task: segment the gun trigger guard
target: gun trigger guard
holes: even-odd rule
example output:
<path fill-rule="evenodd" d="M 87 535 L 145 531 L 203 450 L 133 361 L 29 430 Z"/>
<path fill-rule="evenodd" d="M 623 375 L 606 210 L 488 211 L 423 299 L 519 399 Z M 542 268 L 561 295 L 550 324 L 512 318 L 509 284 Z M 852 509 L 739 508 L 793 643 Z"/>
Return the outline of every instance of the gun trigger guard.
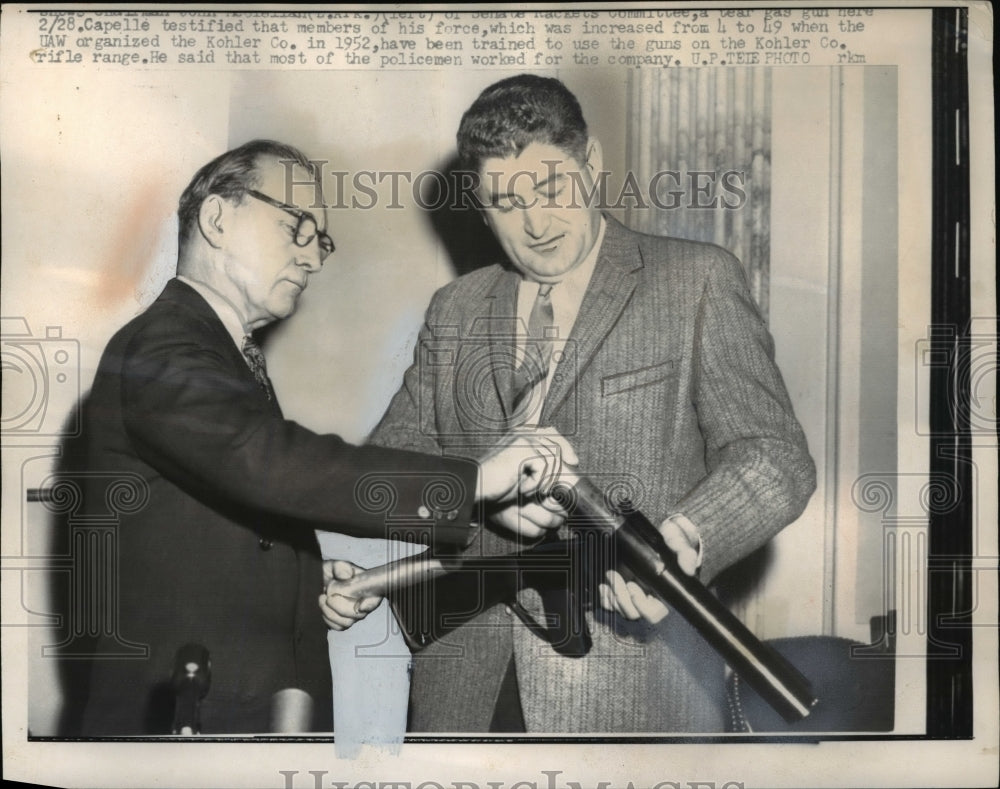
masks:
<path fill-rule="evenodd" d="M 542 625 L 538 623 L 516 598 L 506 604 L 509 609 L 514 612 L 525 625 L 537 635 L 548 641 L 552 641 L 548 636 L 547 629 Z"/>
<path fill-rule="evenodd" d="M 551 629 L 540 623 L 535 619 L 531 615 L 518 600 L 514 599 L 506 604 L 518 617 L 529 630 L 548 644 L 554 644 L 554 637 Z"/>
<path fill-rule="evenodd" d="M 516 599 L 506 604 L 513 611 L 530 631 L 547 643 L 559 654 L 575 658 L 581 657 L 589 653 L 592 642 L 589 633 L 585 632 L 580 636 L 569 639 L 568 643 L 573 645 L 568 649 L 562 641 L 557 641 L 560 636 L 557 628 L 546 627 L 536 621 Z"/>

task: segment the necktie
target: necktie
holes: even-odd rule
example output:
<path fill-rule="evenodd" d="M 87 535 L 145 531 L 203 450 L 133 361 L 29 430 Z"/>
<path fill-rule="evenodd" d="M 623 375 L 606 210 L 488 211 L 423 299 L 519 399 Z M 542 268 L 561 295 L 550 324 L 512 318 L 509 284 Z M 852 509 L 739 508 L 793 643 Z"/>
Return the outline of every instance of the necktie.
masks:
<path fill-rule="evenodd" d="M 552 357 L 554 335 L 552 330 L 554 319 L 551 297 L 552 284 L 541 284 L 529 315 L 528 330 L 522 363 L 513 373 L 513 411 L 522 421 L 530 415 L 518 413 L 531 401 L 532 392 L 547 378 Z"/>
<path fill-rule="evenodd" d="M 255 379 L 270 401 L 274 400 L 274 392 L 270 381 L 267 374 L 265 358 L 259 346 L 250 335 L 245 335 L 242 351 L 248 362 Z"/>

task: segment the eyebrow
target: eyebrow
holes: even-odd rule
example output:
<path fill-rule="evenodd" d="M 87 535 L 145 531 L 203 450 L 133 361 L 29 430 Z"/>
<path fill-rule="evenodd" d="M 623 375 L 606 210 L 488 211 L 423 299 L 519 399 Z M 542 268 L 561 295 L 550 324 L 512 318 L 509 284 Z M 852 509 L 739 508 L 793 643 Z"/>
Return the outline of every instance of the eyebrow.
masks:
<path fill-rule="evenodd" d="M 291 209 L 298 212 L 301 215 L 310 217 L 316 224 L 318 228 L 319 226 L 318 218 L 311 212 L 305 209 L 300 208 L 292 204 L 285 203 L 286 206 Z"/>
<path fill-rule="evenodd" d="M 328 233 L 330 227 L 322 226 L 318 217 L 310 211 L 306 211 L 305 209 L 299 209 L 312 218 L 319 232 Z M 325 203 L 325 197 L 323 197 L 324 204 L 323 205 L 324 210 L 323 215 L 324 220 L 328 225 L 328 218 L 325 210 L 326 206 Z"/>
<path fill-rule="evenodd" d="M 538 182 L 533 185 L 533 191 L 537 191 L 549 185 L 552 181 L 567 177 L 565 173 L 559 172 L 554 172 L 546 178 Z M 514 192 L 498 193 L 488 192 L 489 197 L 494 200 L 501 197 L 515 197 L 517 196 Z"/>
<path fill-rule="evenodd" d="M 297 212 L 301 215 L 309 217 L 316 224 L 317 228 L 320 232 L 327 232 L 325 228 L 320 226 L 320 223 L 317 216 L 310 211 L 288 203 L 284 203 L 284 201 L 279 201 L 287 208 Z"/>
<path fill-rule="evenodd" d="M 311 218 L 316 225 L 319 231 L 326 232 L 325 228 L 321 226 L 318 217 L 310 211 L 307 211 L 303 209 L 298 209 L 305 215 Z"/>

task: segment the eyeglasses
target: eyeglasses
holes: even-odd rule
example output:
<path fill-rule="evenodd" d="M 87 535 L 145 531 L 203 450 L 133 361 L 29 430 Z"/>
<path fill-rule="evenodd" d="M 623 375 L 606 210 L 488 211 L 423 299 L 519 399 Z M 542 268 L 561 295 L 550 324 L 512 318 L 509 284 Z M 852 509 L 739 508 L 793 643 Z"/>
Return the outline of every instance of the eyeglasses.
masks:
<path fill-rule="evenodd" d="M 282 210 L 293 216 L 298 220 L 294 233 L 294 241 L 297 246 L 302 247 L 308 246 L 314 238 L 318 239 L 321 260 L 324 260 L 335 251 L 335 245 L 332 238 L 326 233 L 319 230 L 314 215 L 274 199 L 267 195 L 248 188 L 245 193 L 259 200 Z"/>

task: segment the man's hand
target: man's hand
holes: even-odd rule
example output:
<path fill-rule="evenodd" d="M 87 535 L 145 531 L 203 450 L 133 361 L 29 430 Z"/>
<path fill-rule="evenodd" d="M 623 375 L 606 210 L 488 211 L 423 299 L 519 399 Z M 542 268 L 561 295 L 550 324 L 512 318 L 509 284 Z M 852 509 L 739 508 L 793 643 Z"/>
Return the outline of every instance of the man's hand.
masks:
<path fill-rule="evenodd" d="M 606 572 L 607 583 L 598 584 L 601 605 L 627 619 L 634 620 L 642 617 L 655 625 L 668 614 L 668 609 L 658 598 L 648 595 L 634 582 L 626 582 L 618 572 L 611 570 Z M 676 516 L 666 519 L 660 526 L 659 530 L 669 548 L 675 552 L 682 571 L 693 577 L 701 563 L 700 548 L 700 538 L 694 525 L 682 516 Z"/>
<path fill-rule="evenodd" d="M 533 540 L 559 528 L 565 521 L 568 514 L 559 501 L 552 497 L 545 497 L 540 502 L 534 500 L 519 507 L 516 502 L 506 505 L 490 515 L 490 521 L 504 530 L 519 536 Z"/>
<path fill-rule="evenodd" d="M 516 500 L 519 496 L 529 496 L 539 492 L 543 494 L 549 490 L 556 481 L 565 466 L 575 466 L 578 462 L 577 454 L 568 441 L 552 428 L 542 428 L 536 430 L 512 433 L 507 436 L 490 452 L 480 460 L 480 471 L 476 495 L 476 499 L 505 503 Z"/>
<path fill-rule="evenodd" d="M 347 581 L 363 569 L 345 560 L 328 560 L 323 562 L 323 569 L 325 592 L 319 596 L 319 605 L 324 621 L 330 629 L 338 631 L 346 630 L 378 607 L 383 598 L 377 596 L 362 598 L 347 597 L 337 593 L 339 582 Z"/>

